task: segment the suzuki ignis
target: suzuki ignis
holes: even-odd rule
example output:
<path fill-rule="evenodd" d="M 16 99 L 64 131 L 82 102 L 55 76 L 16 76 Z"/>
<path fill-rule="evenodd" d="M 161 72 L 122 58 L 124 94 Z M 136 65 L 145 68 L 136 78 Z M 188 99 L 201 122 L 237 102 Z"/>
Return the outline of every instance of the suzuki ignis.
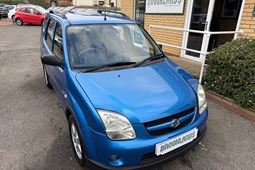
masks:
<path fill-rule="evenodd" d="M 207 102 L 204 90 L 197 80 L 183 69 L 170 60 L 143 27 L 123 14 L 109 11 L 91 11 L 87 14 L 64 14 L 60 15 L 48 14 L 41 32 L 41 58 L 45 82 L 48 87 L 54 89 L 64 109 L 69 125 L 71 141 L 76 159 L 81 166 L 88 164 L 107 169 L 139 169 L 161 163 L 182 154 L 195 146 L 203 137 L 206 131 L 206 121 L 208 114 Z"/>

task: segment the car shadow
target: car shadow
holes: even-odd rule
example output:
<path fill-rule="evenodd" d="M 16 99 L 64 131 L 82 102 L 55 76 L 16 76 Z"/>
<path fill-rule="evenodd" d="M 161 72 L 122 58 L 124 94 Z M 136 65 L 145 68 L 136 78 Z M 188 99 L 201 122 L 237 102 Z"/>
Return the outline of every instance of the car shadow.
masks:
<path fill-rule="evenodd" d="M 47 153 L 45 158 L 43 162 L 42 169 L 59 169 L 63 170 L 68 169 L 68 170 L 72 169 L 81 170 L 85 170 L 89 168 L 85 167 L 80 167 L 74 156 L 73 150 L 71 144 L 69 133 L 65 131 L 65 132 L 58 136 L 47 149 Z"/>
<path fill-rule="evenodd" d="M 43 25 L 37 24 L 32 24 L 22 23 L 24 24 L 18 27 L 41 27 Z M 12 23 L 18 26 L 16 23 L 17 22 L 14 22 Z M 10 22 L 11 22 L 11 21 L 10 20 Z"/>

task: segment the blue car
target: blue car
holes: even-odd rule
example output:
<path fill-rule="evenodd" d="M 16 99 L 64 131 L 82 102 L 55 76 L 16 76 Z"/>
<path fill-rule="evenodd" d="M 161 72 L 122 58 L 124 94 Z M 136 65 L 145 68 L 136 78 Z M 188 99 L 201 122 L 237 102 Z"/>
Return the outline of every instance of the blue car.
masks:
<path fill-rule="evenodd" d="M 107 169 L 138 169 L 160 164 L 170 159 L 178 156 L 193 148 L 204 137 L 206 130 L 206 122 L 208 115 L 207 101 L 203 88 L 194 77 L 170 60 L 152 38 L 140 24 L 121 13 L 109 11 L 95 11 L 78 15 L 69 13 L 60 15 L 48 14 L 42 28 L 40 52 L 46 86 L 54 89 L 63 107 L 68 121 L 71 141 L 76 159 L 81 166 L 87 165 Z"/>

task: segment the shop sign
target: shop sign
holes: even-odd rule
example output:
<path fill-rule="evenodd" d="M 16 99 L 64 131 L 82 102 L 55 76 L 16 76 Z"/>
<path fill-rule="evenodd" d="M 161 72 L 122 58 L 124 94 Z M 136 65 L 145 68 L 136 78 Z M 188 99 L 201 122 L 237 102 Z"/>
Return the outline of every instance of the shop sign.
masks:
<path fill-rule="evenodd" d="M 146 3 L 146 14 L 183 14 L 184 6 L 184 0 L 147 0 Z"/>

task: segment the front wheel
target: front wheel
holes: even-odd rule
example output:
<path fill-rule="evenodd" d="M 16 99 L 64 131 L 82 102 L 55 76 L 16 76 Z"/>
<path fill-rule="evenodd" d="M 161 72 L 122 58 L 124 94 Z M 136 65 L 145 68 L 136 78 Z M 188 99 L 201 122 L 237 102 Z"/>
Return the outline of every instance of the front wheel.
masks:
<path fill-rule="evenodd" d="M 17 20 L 16 18 L 16 24 L 19 26 L 23 25 L 23 21 L 22 20 L 18 18 Z"/>
<path fill-rule="evenodd" d="M 70 136 L 72 144 L 72 145 L 76 159 L 80 165 L 81 166 L 85 166 L 86 161 L 84 145 L 83 142 L 80 130 L 79 129 L 78 125 L 73 115 L 72 114 L 69 118 L 69 128 Z"/>

